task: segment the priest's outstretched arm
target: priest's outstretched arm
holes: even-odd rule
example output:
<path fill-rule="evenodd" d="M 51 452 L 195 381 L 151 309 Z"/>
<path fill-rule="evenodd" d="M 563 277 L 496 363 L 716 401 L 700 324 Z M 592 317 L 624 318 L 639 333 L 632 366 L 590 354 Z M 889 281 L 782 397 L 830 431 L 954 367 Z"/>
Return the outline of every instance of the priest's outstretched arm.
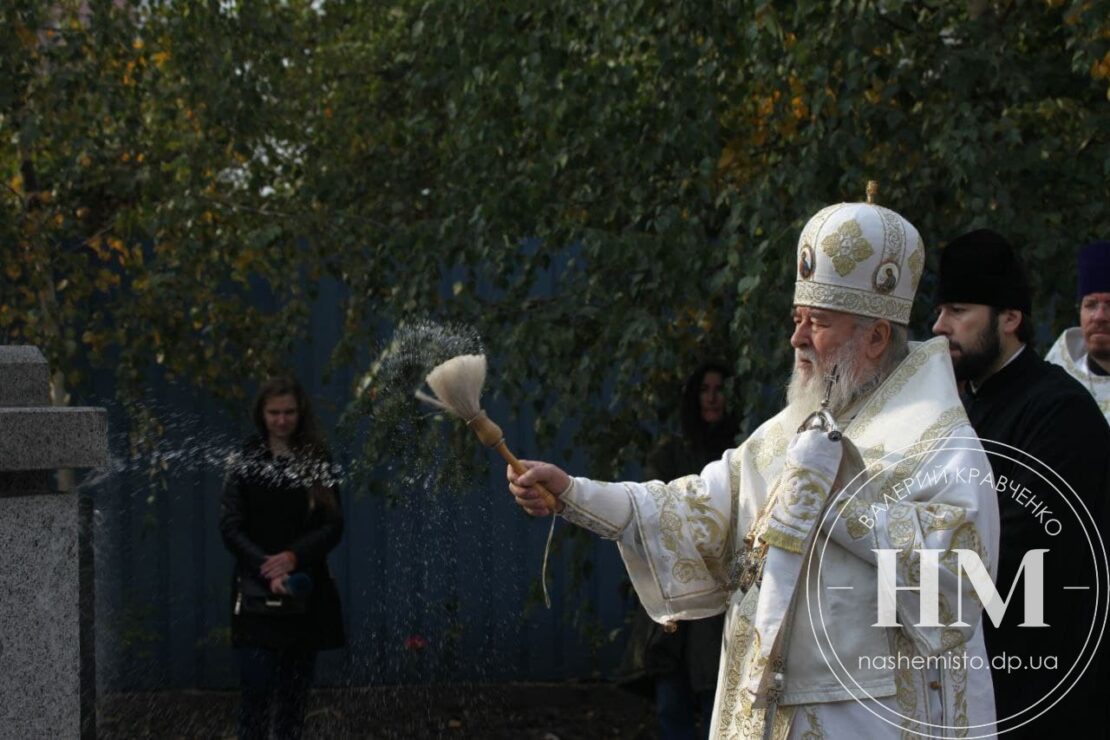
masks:
<path fill-rule="evenodd" d="M 530 470 L 519 478 L 509 471 L 510 488 L 522 507 L 535 516 L 550 513 L 531 486 L 540 482 L 557 495 L 561 514 L 569 521 L 616 542 L 644 607 L 656 621 L 700 618 L 724 611 L 736 584 L 730 582 L 730 568 L 740 539 L 755 527 L 760 509 L 772 498 L 775 505 L 760 538 L 770 546 L 799 554 L 831 491 L 841 462 L 840 446 L 807 431 L 767 456 L 772 439 L 730 450 L 698 474 L 669 482 L 606 483 L 573 477 L 547 463 L 528 463 Z M 840 546 L 887 573 L 897 588 L 898 621 L 921 654 L 937 654 L 967 639 L 980 621 L 979 597 L 997 568 L 999 528 L 996 495 L 992 487 L 962 480 L 958 470 L 990 471 L 989 463 L 968 426 L 951 431 L 949 440 L 920 449 L 915 457 L 888 464 L 891 470 L 871 487 L 840 494 L 833 504 L 840 516 L 827 518 L 823 529 Z M 938 553 L 938 591 L 942 622 L 953 624 L 952 613 L 962 603 L 962 627 L 920 628 L 920 552 L 928 550 Z M 961 578 L 961 570 L 974 570 L 980 562 L 987 575 Z M 806 492 L 806 496 L 775 496 L 778 488 Z M 959 550 L 978 556 L 962 558 Z"/>
<path fill-rule="evenodd" d="M 729 450 L 718 460 L 705 467 L 700 475 L 689 475 L 667 483 L 659 481 L 609 483 L 571 477 L 553 464 L 524 461 L 529 470 L 519 477 L 508 469 L 509 486 L 518 503 L 529 513 L 540 517 L 551 513 L 533 487 L 538 482 L 557 496 L 560 515 L 604 538 L 616 541 L 639 598 L 650 616 L 657 621 L 705 618 L 725 611 L 730 593 L 728 571 L 732 555 L 735 517 L 728 469 L 735 450 Z"/>

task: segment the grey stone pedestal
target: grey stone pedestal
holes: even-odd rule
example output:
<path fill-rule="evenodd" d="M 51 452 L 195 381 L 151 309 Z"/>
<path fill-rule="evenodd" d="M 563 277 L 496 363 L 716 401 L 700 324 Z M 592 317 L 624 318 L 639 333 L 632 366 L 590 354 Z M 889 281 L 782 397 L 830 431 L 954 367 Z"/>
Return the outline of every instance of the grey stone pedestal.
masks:
<path fill-rule="evenodd" d="M 93 670 L 92 611 L 91 527 L 81 525 L 91 517 L 91 507 L 80 505 L 77 494 L 52 492 L 52 474 L 55 469 L 97 467 L 105 463 L 107 420 L 103 409 L 49 407 L 48 365 L 37 348 L 0 346 L 0 738 L 74 738 L 95 736 L 95 674 Z"/>

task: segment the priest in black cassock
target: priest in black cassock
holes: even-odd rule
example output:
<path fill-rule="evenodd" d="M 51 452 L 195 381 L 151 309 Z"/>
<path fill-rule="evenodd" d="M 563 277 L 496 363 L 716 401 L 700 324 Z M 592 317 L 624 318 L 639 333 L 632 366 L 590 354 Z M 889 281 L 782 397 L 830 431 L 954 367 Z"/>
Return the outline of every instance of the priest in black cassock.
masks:
<path fill-rule="evenodd" d="M 956 238 L 942 251 L 934 333 L 948 337 L 951 357 L 969 418 L 990 457 L 999 497 L 1001 540 L 997 590 L 1006 600 L 1029 550 L 1048 549 L 1044 557 L 1045 627 L 1021 627 L 1024 585 L 1018 583 L 1000 626 L 984 618 L 987 651 L 991 656 L 999 732 L 1033 717 L 1057 698 L 1076 674 L 1067 675 L 1088 638 L 1097 639 L 1101 624 L 1090 630 L 1095 616 L 1095 568 L 1087 538 L 1067 503 L 1037 472 L 995 453 L 1025 458 L 1006 449 L 1009 444 L 1042 462 L 1066 480 L 1101 526 L 1109 481 L 1110 429 L 1090 393 L 1060 367 L 1045 362 L 1032 348 L 1031 289 L 1015 250 L 1000 234 L 980 229 Z M 1048 712 L 1015 730 L 1009 737 L 1043 737 L 1069 727 L 1106 734 L 1104 704 L 1109 697 L 1097 695 L 1097 656 L 1080 681 Z M 1085 657 L 1074 670 L 1084 668 Z"/>

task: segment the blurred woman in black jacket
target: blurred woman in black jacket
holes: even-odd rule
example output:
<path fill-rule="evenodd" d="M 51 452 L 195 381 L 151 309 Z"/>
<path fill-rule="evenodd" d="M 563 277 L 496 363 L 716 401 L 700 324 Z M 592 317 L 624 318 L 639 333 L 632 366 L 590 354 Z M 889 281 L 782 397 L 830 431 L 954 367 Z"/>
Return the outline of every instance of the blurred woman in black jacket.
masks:
<path fill-rule="evenodd" d="M 655 699 L 661 740 L 691 740 L 708 737 L 718 672 L 724 615 L 698 620 L 674 622 L 675 632 L 668 633 L 638 606 L 632 619 L 629 640 L 616 676 L 617 683 L 632 691 Z M 709 463 L 720 458 L 725 450 L 736 446 L 738 422 L 728 411 L 724 384 L 731 373 L 724 363 L 707 362 L 696 369 L 683 384 L 680 412 L 682 435 L 663 437 L 653 451 L 645 465 L 644 478 L 668 481 L 699 472 Z"/>
<path fill-rule="evenodd" d="M 308 398 L 295 378 L 277 377 L 264 383 L 255 400 L 252 417 L 257 431 L 232 462 L 223 495 L 220 528 L 226 546 L 237 559 L 232 582 L 231 642 L 239 651 L 242 695 L 238 730 L 240 738 L 269 738 L 271 727 L 277 738 L 299 738 L 304 724 L 305 705 L 318 650 L 343 647 L 345 640 L 338 594 L 325 557 L 341 540 L 343 524 L 336 483 L 326 448 L 318 432 Z"/>

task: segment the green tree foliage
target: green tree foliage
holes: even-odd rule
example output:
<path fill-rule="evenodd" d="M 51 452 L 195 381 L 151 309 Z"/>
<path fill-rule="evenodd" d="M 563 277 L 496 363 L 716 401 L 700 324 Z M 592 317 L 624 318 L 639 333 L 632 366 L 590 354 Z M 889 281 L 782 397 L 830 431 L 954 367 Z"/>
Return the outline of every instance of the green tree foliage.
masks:
<path fill-rule="evenodd" d="M 318 243 L 299 239 L 305 224 L 284 217 L 285 202 L 295 195 L 306 110 L 317 107 L 298 64 L 310 45 L 293 35 L 307 17 L 304 9 L 288 6 L 266 9 L 265 19 L 235 18 L 211 8 L 177 3 L 143 9 L 136 3 L 6 3 L 1 33 L 0 169 L 5 187 L 0 252 L 4 273 L 0 328 L 4 341 L 33 343 L 43 348 L 56 372 L 52 382 L 55 402 L 65 403 L 65 388 L 79 382 L 82 358 L 114 368 L 124 400 L 139 399 L 148 368 L 161 366 L 168 377 L 180 376 L 227 397 L 241 392 L 242 381 L 278 364 L 304 326 Z M 268 314 L 256 308 L 259 295 L 271 295 L 277 308 Z M 149 432 L 156 421 L 148 418 L 139 431 Z"/>
<path fill-rule="evenodd" d="M 493 365 L 492 387 L 516 404 L 535 404 L 542 450 L 571 417 L 580 422 L 575 444 L 590 453 L 590 472 L 603 477 L 644 456 L 658 421 L 674 419 L 680 379 L 702 358 L 716 355 L 736 364 L 745 421 L 750 427 L 774 409 L 786 370 L 795 240 L 805 218 L 827 202 L 861 199 L 867 178 L 882 181 L 882 201 L 914 221 L 932 249 L 970 227 L 991 225 L 1023 246 L 1040 291 L 1039 311 L 1053 295 L 1071 296 L 1074 248 L 1109 229 L 1108 2 L 1095 2 L 685 2 L 329 2 L 91 4 L 91 11 L 26 1 L 6 4 L 2 35 L 0 172 L 6 184 L 0 245 L 4 274 L 0 333 L 47 348 L 53 367 L 72 368 L 81 357 L 111 361 L 128 389 L 154 364 L 222 393 L 280 362 L 304 327 L 315 278 L 330 274 L 347 289 L 346 322 L 333 362 L 348 364 L 373 340 L 367 327 L 425 316 L 471 324 L 484 336 Z M 274 312 L 256 309 L 258 290 L 272 291 Z M 923 294 L 914 317 L 922 330 L 929 300 Z"/>

